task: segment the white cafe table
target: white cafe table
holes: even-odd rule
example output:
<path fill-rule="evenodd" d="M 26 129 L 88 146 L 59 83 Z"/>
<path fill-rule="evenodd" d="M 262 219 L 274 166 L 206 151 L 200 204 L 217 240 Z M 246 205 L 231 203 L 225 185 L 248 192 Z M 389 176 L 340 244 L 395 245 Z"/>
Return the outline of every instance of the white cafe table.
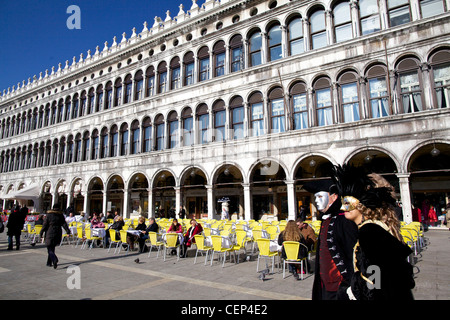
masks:
<path fill-rule="evenodd" d="M 139 235 L 141 232 L 141 230 L 128 229 L 127 231 L 126 229 L 127 233 L 133 234 L 131 235 L 139 236 Z"/>
<path fill-rule="evenodd" d="M 92 232 L 92 235 L 95 236 L 103 238 L 106 236 L 106 230 L 103 228 L 91 228 Z"/>

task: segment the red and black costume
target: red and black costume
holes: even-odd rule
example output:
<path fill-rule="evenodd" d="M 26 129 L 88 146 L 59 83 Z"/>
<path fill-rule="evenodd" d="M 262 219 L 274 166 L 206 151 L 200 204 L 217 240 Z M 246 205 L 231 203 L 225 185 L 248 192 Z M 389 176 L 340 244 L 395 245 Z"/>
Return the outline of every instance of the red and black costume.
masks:
<path fill-rule="evenodd" d="M 353 274 L 353 264 L 352 259 L 354 246 L 357 240 L 358 232 L 357 226 L 351 221 L 347 220 L 340 209 L 341 205 L 340 197 L 337 198 L 321 217 L 322 222 L 318 240 L 315 263 L 315 275 L 312 292 L 312 300 L 324 300 L 347 299 L 345 291 L 350 284 L 350 280 Z M 303 189 L 313 193 L 324 191 L 334 195 L 337 191 L 331 180 L 325 181 L 311 182 L 303 186 Z"/>

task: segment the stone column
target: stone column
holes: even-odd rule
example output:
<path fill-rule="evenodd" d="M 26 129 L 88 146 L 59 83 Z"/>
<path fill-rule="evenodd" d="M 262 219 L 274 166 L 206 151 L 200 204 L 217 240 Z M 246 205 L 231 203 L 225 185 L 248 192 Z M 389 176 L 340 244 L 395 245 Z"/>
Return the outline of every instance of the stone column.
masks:
<path fill-rule="evenodd" d="M 175 194 L 176 202 L 175 207 L 176 217 L 179 218 L 179 209 L 181 205 L 181 186 L 177 186 L 173 189 L 175 189 Z"/>
<path fill-rule="evenodd" d="M 361 36 L 361 29 L 359 21 L 358 3 L 356 0 L 352 0 L 350 1 L 351 13 L 352 25 L 353 37 L 356 38 Z"/>
<path fill-rule="evenodd" d="M 244 191 L 244 219 L 248 221 L 248 220 L 252 219 L 252 201 L 251 197 L 250 184 L 242 184 Z"/>
<path fill-rule="evenodd" d="M 264 64 L 268 62 L 269 61 L 268 44 L 268 33 L 266 32 L 261 32 L 261 38 L 262 42 L 261 51 L 261 64 Z"/>
<path fill-rule="evenodd" d="M 430 79 L 430 65 L 427 63 L 423 63 L 421 66 L 423 85 L 423 90 L 425 105 L 423 106 L 423 110 L 432 109 L 436 108 L 433 97 L 432 92 L 432 85 Z"/>
<path fill-rule="evenodd" d="M 123 210 L 122 216 L 125 218 L 130 218 L 129 207 L 129 191 L 126 187 L 123 191 L 124 193 Z"/>
<path fill-rule="evenodd" d="M 105 215 L 106 217 L 107 215 L 107 191 L 102 191 L 103 195 L 103 205 L 102 203 L 103 208 L 103 212 Z"/>
<path fill-rule="evenodd" d="M 288 220 L 296 220 L 296 208 L 295 189 L 295 181 L 286 181 L 287 189 L 288 210 Z"/>
<path fill-rule="evenodd" d="M 153 193 L 152 188 L 149 188 L 147 189 L 148 193 L 148 218 L 155 218 L 155 214 L 153 208 Z"/>
<path fill-rule="evenodd" d="M 83 195 L 84 199 L 83 210 L 85 214 L 85 217 L 87 220 L 89 213 L 88 214 L 89 209 L 89 191 L 82 191 L 81 194 Z"/>
<path fill-rule="evenodd" d="M 207 194 L 208 210 L 208 219 L 213 219 L 214 217 L 214 199 L 213 186 L 211 185 L 205 185 L 205 186 L 207 190 Z"/>
<path fill-rule="evenodd" d="M 410 174 L 408 173 L 399 173 L 395 175 L 398 177 L 399 181 L 400 193 L 402 205 L 403 217 L 404 222 L 408 223 L 412 222 L 412 215 L 411 196 L 411 192 L 410 188 L 409 179 Z"/>
<path fill-rule="evenodd" d="M 282 34 L 282 39 L 281 43 L 282 49 L 282 58 L 284 58 L 288 56 L 289 54 L 288 49 L 287 51 L 288 37 L 287 26 L 285 25 L 281 25 L 280 27 Z"/>

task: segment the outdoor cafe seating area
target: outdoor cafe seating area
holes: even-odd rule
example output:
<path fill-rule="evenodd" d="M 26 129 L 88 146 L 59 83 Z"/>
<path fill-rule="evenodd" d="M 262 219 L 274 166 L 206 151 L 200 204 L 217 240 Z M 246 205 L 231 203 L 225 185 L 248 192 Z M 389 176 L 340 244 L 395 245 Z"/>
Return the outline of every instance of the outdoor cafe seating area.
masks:
<path fill-rule="evenodd" d="M 276 266 L 283 279 L 287 277 L 286 272 L 288 264 L 299 264 L 301 269 L 300 275 L 302 280 L 306 270 L 306 258 L 310 261 L 315 258 L 315 246 L 309 251 L 307 256 L 301 259 L 297 257 L 298 248 L 301 244 L 297 242 L 285 241 L 283 245 L 285 249 L 286 259 L 281 258 L 281 247 L 278 243 L 278 237 L 285 227 L 288 221 L 246 220 L 228 220 L 200 219 L 196 221 L 201 224 L 203 229 L 203 233 L 195 235 L 195 240 L 187 252 L 187 259 L 183 259 L 185 263 L 199 264 L 199 258 L 201 257 L 203 265 L 212 267 L 219 266 L 224 267 L 231 264 L 256 261 L 255 271 L 260 272 L 265 269 L 274 274 Z M 118 237 L 115 230 L 108 228 L 114 221 L 109 219 L 103 228 L 91 228 L 90 223 L 78 222 L 69 223 L 70 235 L 66 234 L 64 230 L 60 246 L 69 245 L 82 250 L 98 250 L 103 247 L 110 254 L 117 255 L 130 253 L 130 248 L 127 242 L 127 234 L 138 235 L 140 231 L 135 229 L 139 219 L 124 219 L 125 224 Z M 147 259 L 163 259 L 164 261 L 176 258 L 179 262 L 181 247 L 186 233 L 190 226 L 190 219 L 177 219 L 183 228 L 183 233 L 171 233 L 167 231 L 172 223 L 172 219 L 164 218 L 157 218 L 156 222 L 159 227 L 158 233 L 149 232 L 149 238 L 144 242 L 149 251 L 144 253 Z M 405 242 L 412 248 L 413 252 L 408 259 L 414 265 L 426 243 L 421 224 L 414 222 L 407 224 L 402 222 L 401 233 Z M 39 234 L 41 230 L 42 225 L 34 225 L 34 221 L 27 221 L 23 230 L 27 242 L 32 244 L 43 242 Z M 311 226 L 318 238 L 320 230 L 321 221 L 304 221 Z M 105 238 L 107 231 L 110 235 L 109 247 L 105 245 Z M 139 251 L 137 244 L 134 250 Z M 145 219 L 148 226 L 149 221 Z M 171 256 L 175 253 L 176 257 Z"/>
<path fill-rule="evenodd" d="M 214 267 L 218 266 L 225 267 L 231 264 L 247 262 L 255 262 L 255 272 L 270 269 L 271 274 L 275 272 L 274 266 L 278 267 L 278 271 L 285 278 L 284 268 L 287 263 L 302 263 L 304 259 L 299 260 L 296 255 L 289 256 L 290 250 L 285 251 L 288 255 L 286 260 L 281 258 L 281 247 L 278 243 L 278 236 L 285 227 L 288 221 L 246 220 L 228 220 L 200 219 L 196 221 L 202 225 L 203 232 L 196 235 L 191 247 L 187 251 L 187 258 L 182 260 L 185 263 L 199 264 L 200 257 L 204 266 Z M 108 228 L 114 221 L 109 219 L 103 228 L 92 228 L 89 222 L 73 222 L 69 224 L 70 236 L 63 230 L 63 236 L 60 246 L 70 245 L 81 250 L 96 250 L 107 249 L 108 254 L 117 255 L 126 255 L 131 252 L 127 241 L 127 234 L 138 235 L 140 231 L 134 229 L 138 223 L 138 218 L 133 219 L 124 219 L 125 224 L 120 232 L 120 238 L 115 230 Z M 145 242 L 148 252 L 144 252 L 147 259 L 160 259 L 167 260 L 176 259 L 180 262 L 180 253 L 185 234 L 190 226 L 190 219 L 177 219 L 183 228 L 183 233 L 171 233 L 167 231 L 172 223 L 172 219 L 166 218 L 158 218 L 154 221 L 159 225 L 159 233 L 149 232 L 149 238 Z M 26 241 L 30 243 L 43 242 L 39 235 L 42 226 L 36 225 L 32 221 L 26 223 L 23 232 L 26 237 Z M 320 228 L 320 221 L 306 221 L 313 227 L 317 236 Z M 107 231 L 110 236 L 109 246 L 105 246 L 105 238 Z M 311 250 L 308 256 L 310 260 L 313 256 Z M 134 245 L 134 251 L 139 251 L 138 246 Z M 146 225 L 150 222 L 146 218 Z M 176 257 L 171 255 L 175 252 Z"/>

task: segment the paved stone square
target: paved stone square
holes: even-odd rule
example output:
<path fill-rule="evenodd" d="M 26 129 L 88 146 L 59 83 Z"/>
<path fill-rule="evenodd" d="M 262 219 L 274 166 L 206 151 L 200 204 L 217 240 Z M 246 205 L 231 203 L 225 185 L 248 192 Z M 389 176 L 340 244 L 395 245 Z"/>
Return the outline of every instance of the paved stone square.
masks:
<path fill-rule="evenodd" d="M 217 301 L 237 301 L 310 300 L 313 276 L 306 274 L 304 280 L 297 281 L 290 275 L 283 280 L 282 269 L 275 268 L 275 272 L 266 276 L 264 281 L 259 278 L 260 273 L 256 273 L 257 257 L 255 253 L 250 261 L 245 261 L 245 255 L 241 254 L 240 263 L 236 264 L 228 258 L 223 269 L 216 259 L 211 264 L 204 265 L 204 257 L 199 256 L 194 266 L 195 249 L 190 249 L 188 258 L 177 260 L 175 256 L 167 256 L 165 263 L 162 256 L 156 257 L 157 252 L 153 251 L 149 259 L 147 253 L 141 254 L 136 252 L 114 254 L 103 248 L 83 249 L 66 244 L 56 248 L 59 262 L 57 270 L 46 266 L 47 252 L 44 244 L 37 244 L 34 248 L 22 238 L 22 245 L 20 250 L 7 251 L 7 235 L 3 232 L 0 236 L 0 300 L 157 300 L 198 301 L 202 300 Z M 417 300 L 450 300 L 450 232 L 446 230 L 430 230 L 425 233 L 428 245 L 418 257 L 416 265 L 416 287 L 413 292 Z M 265 268 L 265 261 L 261 260 L 262 268 Z M 310 263 L 314 267 L 314 257 Z M 79 275 L 79 281 L 73 280 Z M 139 257 L 139 263 L 134 262 Z"/>

